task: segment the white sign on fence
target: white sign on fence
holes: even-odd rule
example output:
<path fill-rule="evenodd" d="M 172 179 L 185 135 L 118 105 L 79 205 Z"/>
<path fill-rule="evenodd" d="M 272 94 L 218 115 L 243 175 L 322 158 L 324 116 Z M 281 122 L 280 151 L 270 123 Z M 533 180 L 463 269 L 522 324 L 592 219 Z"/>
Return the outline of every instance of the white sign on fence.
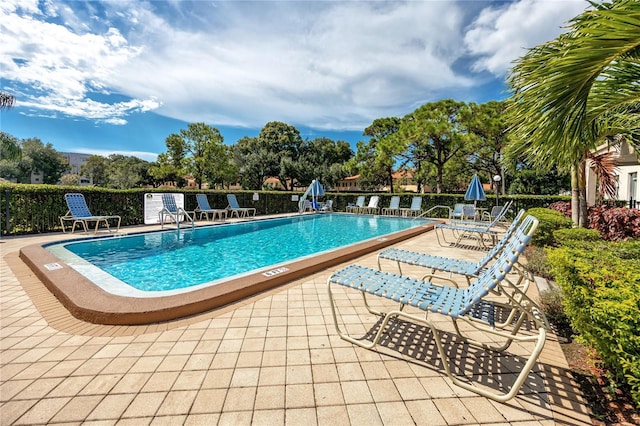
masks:
<path fill-rule="evenodd" d="M 163 209 L 162 197 L 162 193 L 145 193 L 144 198 L 144 224 L 160 224 L 159 212 Z M 184 208 L 184 194 L 178 193 L 171 193 L 174 197 L 177 207 Z"/>

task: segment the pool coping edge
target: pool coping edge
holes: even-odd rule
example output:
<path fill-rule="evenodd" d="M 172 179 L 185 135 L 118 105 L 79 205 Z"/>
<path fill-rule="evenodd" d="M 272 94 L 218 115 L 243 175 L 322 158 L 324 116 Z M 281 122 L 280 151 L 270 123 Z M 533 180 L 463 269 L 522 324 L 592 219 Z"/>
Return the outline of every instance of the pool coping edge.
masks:
<path fill-rule="evenodd" d="M 150 298 L 139 298 L 113 295 L 103 290 L 44 248 L 42 244 L 33 244 L 20 249 L 19 256 L 49 290 L 75 318 L 92 323 L 110 325 L 137 325 L 150 324 L 174 320 L 198 314 L 218 308 L 304 277 L 325 269 L 361 256 L 432 230 L 438 221 L 378 238 L 358 243 L 339 249 L 300 260 L 283 264 L 288 270 L 269 277 L 260 272 L 250 274 L 215 285 L 180 294 Z M 50 270 L 45 265 L 56 263 L 62 268 Z"/>

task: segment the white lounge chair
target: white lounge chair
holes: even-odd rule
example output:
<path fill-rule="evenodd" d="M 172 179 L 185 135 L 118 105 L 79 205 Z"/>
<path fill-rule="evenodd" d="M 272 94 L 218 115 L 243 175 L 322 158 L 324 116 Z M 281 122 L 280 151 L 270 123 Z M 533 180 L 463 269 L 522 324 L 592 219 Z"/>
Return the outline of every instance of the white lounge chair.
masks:
<path fill-rule="evenodd" d="M 379 205 L 379 196 L 372 196 L 369 201 L 368 205 L 359 209 L 357 213 L 368 214 L 374 214 L 378 212 L 379 210 L 378 203 Z"/>
<path fill-rule="evenodd" d="M 400 196 L 392 196 L 390 200 L 389 206 L 382 209 L 381 214 L 384 215 L 396 215 L 400 213 L 400 206 L 399 208 L 400 200 Z"/>
<path fill-rule="evenodd" d="M 400 213 L 404 216 L 419 216 L 422 212 L 422 196 L 414 196 L 412 199 L 411 206 L 408 208 L 400 208 Z"/>
<path fill-rule="evenodd" d="M 66 233 L 65 222 L 70 221 L 72 222 L 72 227 L 71 234 L 75 231 L 76 224 L 80 224 L 83 228 L 86 234 L 88 231 L 88 223 L 95 222 L 94 233 L 97 233 L 100 223 L 104 223 L 105 227 L 110 231 L 109 220 L 117 220 L 117 226 L 116 231 L 118 233 L 121 221 L 121 217 L 117 215 L 103 216 L 97 216 L 92 214 L 89 209 L 83 194 L 79 193 L 65 193 L 65 199 L 68 209 L 67 213 L 63 216 L 60 217 L 63 233 Z"/>
<path fill-rule="evenodd" d="M 365 196 L 358 196 L 355 204 L 353 205 L 347 205 L 346 210 L 346 212 L 355 213 L 357 213 L 364 205 L 365 200 Z"/>
<path fill-rule="evenodd" d="M 256 208 L 250 208 L 240 207 L 235 194 L 227 194 L 228 204 L 227 210 L 231 211 L 231 217 L 235 216 L 239 218 L 240 217 L 254 216 L 255 218 L 256 212 Z"/>

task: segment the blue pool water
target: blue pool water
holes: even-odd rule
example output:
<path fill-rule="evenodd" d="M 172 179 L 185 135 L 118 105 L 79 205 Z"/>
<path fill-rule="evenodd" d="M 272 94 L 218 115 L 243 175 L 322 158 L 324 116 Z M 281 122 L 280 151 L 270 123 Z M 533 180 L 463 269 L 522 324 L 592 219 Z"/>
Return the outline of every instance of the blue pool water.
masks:
<path fill-rule="evenodd" d="M 222 225 L 177 231 L 154 232 L 122 237 L 95 239 L 64 243 L 64 248 L 88 263 L 136 289 L 149 292 L 179 289 L 194 286 L 277 265 L 286 262 L 426 224 L 430 220 L 412 220 L 400 218 L 363 216 L 339 214 L 317 214 Z"/>

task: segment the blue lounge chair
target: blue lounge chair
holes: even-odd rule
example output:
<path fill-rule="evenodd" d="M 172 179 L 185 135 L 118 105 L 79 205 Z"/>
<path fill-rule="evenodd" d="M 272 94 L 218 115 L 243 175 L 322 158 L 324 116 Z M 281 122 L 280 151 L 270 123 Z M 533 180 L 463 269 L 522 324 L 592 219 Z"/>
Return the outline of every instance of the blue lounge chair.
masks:
<path fill-rule="evenodd" d="M 478 222 L 451 221 L 449 224 L 438 224 L 433 228 L 440 245 L 443 246 L 459 245 L 463 239 L 476 239 L 481 247 L 486 248 L 487 244 L 485 237 L 489 237 L 491 244 L 495 245 L 498 236 L 498 232 L 495 228 L 499 221 L 501 221 L 510 207 L 509 202 L 503 209 L 502 214 L 496 217 L 493 221 L 488 223 Z M 452 242 L 447 241 L 444 233 L 444 229 L 451 230 L 456 240 Z M 442 242 L 439 236 L 442 235 Z"/>
<path fill-rule="evenodd" d="M 163 208 L 158 212 L 162 230 L 164 227 L 166 217 L 167 218 L 176 223 L 177 228 L 180 229 L 180 223 L 184 220 L 191 222 L 192 227 L 195 227 L 195 223 L 193 217 L 185 210 L 181 207 L 178 207 L 172 194 L 166 194 L 162 194 Z"/>
<path fill-rule="evenodd" d="M 513 200 L 509 200 L 504 206 L 493 206 L 490 212 L 486 211 L 481 215 L 481 220 L 489 222 L 495 222 L 496 225 L 505 225 L 509 222 L 506 219 L 506 215 L 511 207 Z"/>
<path fill-rule="evenodd" d="M 346 208 L 346 212 L 355 213 L 357 213 L 364 205 L 365 200 L 365 196 L 358 196 L 355 204 L 353 205 L 347 205 Z"/>
<path fill-rule="evenodd" d="M 536 303 L 517 287 L 503 284 L 505 278 L 530 241 L 532 230 L 528 229 L 526 234 L 518 230 L 493 264 L 484 270 L 466 289 L 436 284 L 432 281 L 408 277 L 357 265 L 353 265 L 333 273 L 328 280 L 328 291 L 335 328 L 341 338 L 356 345 L 369 349 L 375 348 L 384 334 L 411 331 L 411 335 L 400 336 L 397 341 L 403 345 L 412 347 L 412 335 L 416 331 L 416 327 L 403 327 L 396 318 L 401 317 L 426 326 L 432 332 L 438 354 L 447 375 L 454 384 L 472 392 L 497 401 L 504 402 L 514 397 L 525 382 L 531 370 L 536 363 L 545 343 L 546 333 L 549 327 L 543 312 L 537 307 Z M 505 391 L 495 391 L 479 387 L 455 374 L 458 369 L 451 367 L 458 361 L 469 362 L 468 358 L 458 360 L 461 350 L 457 348 L 444 349 L 443 333 L 426 313 L 439 314 L 450 318 L 460 339 L 446 338 L 449 345 L 459 339 L 465 344 L 500 353 L 506 350 L 514 342 L 518 343 L 518 356 L 531 342 L 534 346 L 509 389 Z M 381 317 L 364 336 L 353 337 L 343 330 L 338 319 L 338 304 L 332 288 L 336 285 L 360 291 L 364 300 L 364 305 L 370 313 Z M 382 297 L 398 303 L 399 307 L 386 313 L 375 310 L 367 303 L 367 295 Z M 466 336 L 460 328 L 458 322 L 483 332 L 474 336 L 490 335 L 486 342 Z M 495 321 L 503 310 L 516 312 L 514 321 L 498 325 Z M 506 302 L 492 301 L 485 297 L 490 294 L 500 294 Z M 537 219 L 526 219 L 534 231 L 537 226 Z M 408 306 L 416 308 L 424 314 L 404 310 Z M 392 326 L 386 326 L 393 320 Z"/>
<path fill-rule="evenodd" d="M 399 208 L 400 200 L 400 196 L 392 196 L 390 200 L 389 207 L 386 207 L 382 209 L 381 214 L 384 215 L 396 215 L 400 213 L 400 206 Z"/>
<path fill-rule="evenodd" d="M 404 216 L 419 216 L 422 212 L 422 196 L 414 196 L 412 199 L 411 206 L 408 208 L 400 208 L 400 213 Z"/>
<path fill-rule="evenodd" d="M 494 227 L 504 223 L 506 223 L 505 218 L 506 215 L 510 209 L 513 202 L 510 200 L 503 206 L 492 207 L 491 213 L 485 211 L 481 217 L 482 218 L 491 218 L 491 220 L 485 220 L 484 223 L 480 223 L 477 221 L 452 220 L 450 223 L 457 225 L 465 225 L 474 226 L 483 225 L 488 222 Z"/>
<path fill-rule="evenodd" d="M 117 220 L 117 227 L 115 232 L 119 231 L 121 221 L 121 217 L 116 215 L 106 216 L 95 216 L 90 212 L 83 194 L 79 193 L 65 193 L 65 199 L 68 209 L 67 213 L 63 216 L 60 217 L 63 233 L 66 233 L 65 222 L 70 221 L 72 222 L 72 227 L 71 234 L 75 231 L 76 224 L 80 224 L 83 228 L 86 234 L 88 231 L 88 223 L 95 222 L 94 233 L 97 233 L 100 223 L 104 223 L 105 227 L 110 231 L 109 220 Z"/>
<path fill-rule="evenodd" d="M 471 219 L 475 218 L 475 209 L 474 205 L 470 204 L 456 203 L 452 211 L 451 211 L 449 219 L 458 220 L 464 220 Z"/>
<path fill-rule="evenodd" d="M 211 208 L 207 198 L 206 194 L 196 194 L 198 206 L 194 213 L 200 213 L 200 220 L 204 217 L 209 221 L 209 214 L 213 215 L 212 216 L 212 220 L 215 220 L 217 216 L 222 220 L 227 218 L 227 209 L 215 209 Z"/>
<path fill-rule="evenodd" d="M 256 212 L 256 208 L 248 208 L 240 207 L 235 194 L 227 194 L 228 205 L 227 210 L 229 210 L 232 218 L 234 215 L 239 218 L 242 217 L 254 216 L 255 218 Z"/>
<path fill-rule="evenodd" d="M 403 274 L 401 264 L 405 264 L 427 268 L 431 269 L 432 275 L 439 271 L 451 274 L 457 274 L 465 276 L 469 285 L 472 278 L 477 277 L 481 272 L 485 270 L 488 264 L 499 255 L 509 242 L 516 229 L 520 228 L 522 233 L 533 232 L 531 225 L 532 217 L 530 216 L 529 222 L 522 222 L 526 210 L 522 209 L 518 214 L 510 226 L 500 240 L 477 262 L 472 262 L 468 260 L 439 256 L 393 248 L 386 249 L 378 254 L 378 269 L 382 270 L 381 260 L 386 260 L 396 262 L 400 274 Z M 513 285 L 520 285 L 526 277 L 525 285 L 527 285 L 531 282 L 531 278 L 524 268 L 517 268 L 520 275 L 519 281 Z M 525 286 L 522 291 L 527 291 Z"/>

